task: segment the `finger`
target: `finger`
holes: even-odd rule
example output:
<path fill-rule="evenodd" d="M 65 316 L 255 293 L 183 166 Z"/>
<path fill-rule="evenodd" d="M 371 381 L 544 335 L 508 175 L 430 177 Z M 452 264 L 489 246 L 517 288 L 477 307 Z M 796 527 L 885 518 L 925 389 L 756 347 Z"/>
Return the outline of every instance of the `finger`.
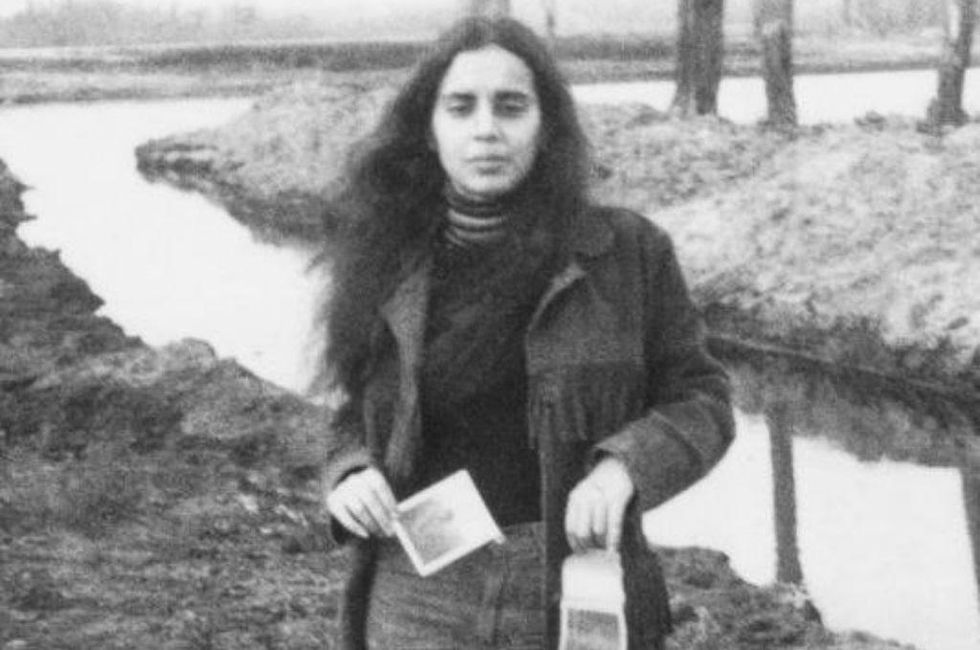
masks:
<path fill-rule="evenodd" d="M 327 495 L 326 500 L 326 508 L 328 512 L 332 517 L 340 519 L 345 513 L 345 505 L 342 496 L 339 492 L 335 491 Z"/>
<path fill-rule="evenodd" d="M 392 513 L 384 502 L 383 496 L 374 491 L 368 491 L 361 502 L 359 512 L 373 528 L 387 536 L 393 535 L 392 520 Z"/>
<path fill-rule="evenodd" d="M 362 507 L 356 511 L 356 519 L 371 536 L 378 537 L 382 537 L 386 535 L 380 525 L 367 510 L 368 509 Z"/>
<path fill-rule="evenodd" d="M 335 519 L 345 528 L 352 533 L 362 538 L 366 538 L 370 536 L 369 532 L 358 522 L 352 517 L 348 510 L 340 510 L 340 511 L 333 513 Z"/>
<path fill-rule="evenodd" d="M 366 472 L 365 480 L 372 486 L 374 492 L 379 499 L 384 508 L 393 516 L 396 512 L 397 502 L 393 492 L 390 486 L 382 473 L 374 468 Z"/>
<path fill-rule="evenodd" d="M 596 490 L 597 494 L 594 497 L 589 511 L 590 515 L 588 543 L 590 548 L 603 548 L 606 542 L 607 526 L 607 513 L 608 509 L 605 497 Z"/>
<path fill-rule="evenodd" d="M 569 546 L 574 553 L 584 550 L 582 542 L 582 535 L 585 530 L 585 524 L 583 521 L 583 509 L 581 501 L 581 491 L 575 488 L 570 495 L 566 511 L 566 517 L 565 526 L 566 536 Z"/>
<path fill-rule="evenodd" d="M 607 513 L 606 548 L 611 551 L 618 551 L 622 537 L 622 531 L 626 509 L 625 504 L 616 503 L 608 508 Z"/>
<path fill-rule="evenodd" d="M 394 534 L 393 521 L 397 516 L 397 506 L 394 494 L 387 481 L 379 471 L 372 469 L 370 475 L 364 477 L 367 490 L 365 496 L 365 502 L 375 520 L 389 537 Z"/>
<path fill-rule="evenodd" d="M 574 532 L 576 517 L 576 508 L 575 504 L 574 493 L 571 493 L 566 507 L 564 527 L 565 527 L 566 540 L 573 553 L 576 552 L 577 543 Z"/>
<path fill-rule="evenodd" d="M 592 526 L 593 512 L 595 508 L 596 492 L 588 483 L 582 483 L 573 491 L 572 498 L 568 501 L 572 512 L 571 524 L 568 528 L 568 533 L 571 539 L 570 545 L 577 554 L 593 547 L 592 534 Z"/>
<path fill-rule="evenodd" d="M 368 537 L 369 533 L 354 515 L 354 508 L 350 502 L 350 498 L 343 489 L 339 489 L 327 496 L 327 509 L 331 516 L 336 520 L 345 528 L 351 532 L 361 537 Z"/>

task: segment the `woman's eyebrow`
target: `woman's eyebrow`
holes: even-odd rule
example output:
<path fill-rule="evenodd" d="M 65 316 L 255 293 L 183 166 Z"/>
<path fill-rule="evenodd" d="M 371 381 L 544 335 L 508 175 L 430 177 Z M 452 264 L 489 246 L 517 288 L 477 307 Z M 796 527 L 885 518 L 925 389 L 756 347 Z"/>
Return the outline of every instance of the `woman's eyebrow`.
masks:
<path fill-rule="evenodd" d="M 451 90 L 439 94 L 440 99 L 445 100 L 471 100 L 476 97 L 476 93 L 472 91 L 458 90 Z"/>
<path fill-rule="evenodd" d="M 529 91 L 521 89 L 512 89 L 507 88 L 496 90 L 492 94 L 495 99 L 524 99 L 532 97 L 533 93 Z M 464 89 L 454 90 L 450 89 L 439 94 L 441 98 L 463 99 L 471 99 L 476 97 L 479 93 L 475 90 Z"/>
<path fill-rule="evenodd" d="M 510 89 L 502 90 L 495 92 L 494 97 L 499 100 L 521 100 L 530 101 L 532 97 L 532 93 L 524 90 Z"/>

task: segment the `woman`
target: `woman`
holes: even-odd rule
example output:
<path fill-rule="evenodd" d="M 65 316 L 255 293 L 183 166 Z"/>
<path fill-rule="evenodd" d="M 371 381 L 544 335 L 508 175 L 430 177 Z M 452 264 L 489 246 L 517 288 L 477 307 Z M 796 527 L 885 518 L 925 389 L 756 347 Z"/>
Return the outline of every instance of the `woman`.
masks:
<path fill-rule="evenodd" d="M 328 385 L 345 397 L 332 419 L 331 448 L 322 480 L 334 535 L 351 546 L 352 569 L 343 593 L 341 648 L 556 648 L 561 564 L 566 556 L 593 548 L 616 548 L 622 556 L 630 648 L 660 648 L 670 627 L 668 602 L 661 570 L 641 531 L 641 515 L 701 478 L 719 459 L 733 436 L 727 377 L 705 349 L 701 323 L 690 301 L 668 236 L 632 212 L 591 205 L 587 195 L 587 147 L 569 91 L 546 47 L 530 30 L 509 19 L 466 19 L 441 38 L 397 96 L 366 148 L 353 158 L 342 203 L 346 227 L 332 256 L 333 294 L 325 309 L 328 337 L 324 363 Z M 426 579 L 416 576 L 391 535 L 396 502 L 456 470 L 467 468 L 507 539 L 473 553 Z"/>

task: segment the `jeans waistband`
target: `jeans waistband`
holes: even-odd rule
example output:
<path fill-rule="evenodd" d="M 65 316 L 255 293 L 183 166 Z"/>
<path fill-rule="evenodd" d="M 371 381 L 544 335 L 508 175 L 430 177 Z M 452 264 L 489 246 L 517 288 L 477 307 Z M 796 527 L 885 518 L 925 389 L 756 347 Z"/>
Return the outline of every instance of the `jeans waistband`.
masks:
<path fill-rule="evenodd" d="M 501 529 L 507 539 L 522 539 L 532 537 L 542 540 L 544 539 L 544 526 L 542 521 L 531 522 L 508 525 Z"/>

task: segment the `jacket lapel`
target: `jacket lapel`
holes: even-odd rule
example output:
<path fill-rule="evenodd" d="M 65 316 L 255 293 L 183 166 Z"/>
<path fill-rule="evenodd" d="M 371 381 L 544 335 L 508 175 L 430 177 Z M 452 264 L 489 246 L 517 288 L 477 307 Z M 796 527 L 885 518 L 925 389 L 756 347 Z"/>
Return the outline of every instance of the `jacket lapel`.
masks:
<path fill-rule="evenodd" d="M 568 248 L 571 254 L 570 260 L 566 267 L 554 277 L 536 307 L 528 327 L 529 332 L 534 331 L 544 311 L 554 298 L 586 275 L 584 260 L 601 256 L 612 249 L 614 234 L 604 215 L 598 209 L 580 210 L 569 222 Z"/>
<path fill-rule="evenodd" d="M 420 439 L 420 421 L 418 375 L 422 357 L 430 283 L 431 261 L 421 265 L 400 284 L 390 299 L 382 305 L 381 314 L 396 341 L 399 361 L 399 391 L 396 409 L 392 420 L 393 426 L 385 452 L 385 466 L 392 481 L 399 482 L 406 480 L 411 476 Z"/>

